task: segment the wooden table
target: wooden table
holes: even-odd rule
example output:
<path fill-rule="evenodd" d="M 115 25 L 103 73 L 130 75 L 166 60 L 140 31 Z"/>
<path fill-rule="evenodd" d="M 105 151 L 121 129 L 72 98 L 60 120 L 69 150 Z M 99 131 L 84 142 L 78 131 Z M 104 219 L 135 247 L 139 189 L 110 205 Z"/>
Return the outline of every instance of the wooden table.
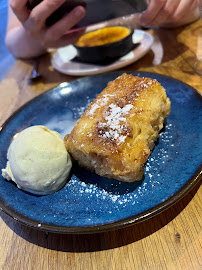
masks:
<path fill-rule="evenodd" d="M 162 213 L 148 220 L 130 227 L 115 231 L 91 235 L 64 235 L 49 233 L 48 237 L 44 232 L 32 229 L 20 224 L 0 211 L 0 269 L 5 270 L 53 269 L 90 270 L 116 270 L 149 269 L 153 270 L 168 269 L 197 270 L 202 269 L 202 247 L 201 228 L 202 190 L 199 184 L 194 187 L 192 191 L 170 208 Z M 129 66 L 124 70 L 137 70 L 161 73 L 179 79 L 195 88 L 202 93 L 202 77 L 195 72 L 194 65 L 196 60 L 197 38 L 199 33 L 202 29 L 202 21 L 198 21 L 188 26 L 173 30 L 154 29 L 149 31 L 155 37 L 155 42 L 148 54 L 137 62 Z M 0 124 L 2 124 L 10 114 L 27 101 L 45 91 L 64 81 L 70 81 L 77 78 L 63 75 L 53 70 L 50 64 L 50 54 L 39 58 L 39 70 L 43 76 L 43 80 L 31 85 L 27 81 L 32 69 L 32 62 L 18 60 L 6 77 L 0 84 Z"/>

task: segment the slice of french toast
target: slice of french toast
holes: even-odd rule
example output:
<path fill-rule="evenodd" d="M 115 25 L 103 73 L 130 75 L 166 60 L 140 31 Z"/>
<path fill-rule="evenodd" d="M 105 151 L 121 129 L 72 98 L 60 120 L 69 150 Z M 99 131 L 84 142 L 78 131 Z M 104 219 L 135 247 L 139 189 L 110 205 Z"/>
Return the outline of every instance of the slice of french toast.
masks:
<path fill-rule="evenodd" d="M 77 160 L 79 165 L 97 173 L 102 176 L 123 181 L 131 182 L 142 178 L 144 173 L 144 165 L 148 158 L 161 129 L 162 129 L 165 117 L 169 115 L 171 106 L 169 98 L 166 95 L 166 91 L 157 80 L 149 78 L 144 78 L 131 75 L 125 73 L 113 81 L 108 83 L 107 87 L 100 93 L 76 123 L 71 133 L 66 135 L 64 140 L 67 150 L 75 160 Z"/>

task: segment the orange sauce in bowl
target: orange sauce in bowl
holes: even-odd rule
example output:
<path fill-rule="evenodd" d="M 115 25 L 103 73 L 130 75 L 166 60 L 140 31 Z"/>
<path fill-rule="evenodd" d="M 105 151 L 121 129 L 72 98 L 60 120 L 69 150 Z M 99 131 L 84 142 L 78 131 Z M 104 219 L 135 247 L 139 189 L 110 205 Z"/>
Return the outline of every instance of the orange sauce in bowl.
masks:
<path fill-rule="evenodd" d="M 80 37 L 76 44 L 77 46 L 82 47 L 90 47 L 99 46 L 115 42 L 124 38 L 129 35 L 131 31 L 127 27 L 119 26 L 112 26 L 110 27 L 102 28 L 85 34 Z"/>

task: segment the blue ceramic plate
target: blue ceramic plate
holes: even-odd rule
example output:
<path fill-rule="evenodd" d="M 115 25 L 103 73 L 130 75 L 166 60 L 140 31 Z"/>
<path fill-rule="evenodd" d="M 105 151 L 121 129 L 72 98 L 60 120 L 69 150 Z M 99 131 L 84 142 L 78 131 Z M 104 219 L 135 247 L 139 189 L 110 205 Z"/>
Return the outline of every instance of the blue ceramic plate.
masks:
<path fill-rule="evenodd" d="M 18 189 L 14 183 L 7 181 L 0 175 L 0 207 L 10 216 L 26 225 L 48 231 L 66 233 L 91 233 L 115 229 L 136 223 L 159 213 L 173 204 L 188 192 L 200 179 L 200 165 L 202 160 L 201 143 L 202 132 L 201 97 L 194 89 L 178 80 L 158 74 L 138 72 L 133 75 L 155 78 L 165 87 L 172 104 L 171 113 L 167 119 L 165 126 L 155 147 L 145 166 L 145 177 L 140 181 L 129 183 L 120 182 L 104 178 L 78 167 L 73 168 L 71 177 L 63 189 L 53 194 L 46 196 L 35 196 Z M 106 87 L 107 83 L 118 76 L 123 72 L 112 73 L 79 79 L 69 83 L 64 83 L 34 99 L 19 110 L 5 123 L 0 133 L 0 168 L 4 168 L 6 164 L 6 154 L 13 137 L 16 133 L 32 125 L 45 125 L 50 128 L 56 130 L 63 136 L 72 129 L 75 122 L 85 110 L 91 101 L 93 101 L 99 92 Z"/>

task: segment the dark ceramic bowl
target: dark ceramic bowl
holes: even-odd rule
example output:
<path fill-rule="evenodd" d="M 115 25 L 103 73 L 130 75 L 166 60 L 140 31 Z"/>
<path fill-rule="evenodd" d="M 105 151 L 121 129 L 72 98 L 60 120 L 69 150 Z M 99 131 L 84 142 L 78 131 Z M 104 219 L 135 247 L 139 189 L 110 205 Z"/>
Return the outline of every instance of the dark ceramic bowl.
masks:
<path fill-rule="evenodd" d="M 77 55 L 80 60 L 84 62 L 95 63 L 101 63 L 110 62 L 115 60 L 123 56 L 132 50 L 133 46 L 134 46 L 132 38 L 133 32 L 133 30 L 127 26 L 108 26 L 110 27 L 106 27 L 99 29 L 100 30 L 104 29 L 105 30 L 111 28 L 118 28 L 116 27 L 123 28 L 129 30 L 128 35 L 123 38 L 118 39 L 117 41 L 108 43 L 103 45 L 91 46 L 89 43 L 89 46 L 84 46 L 78 45 L 78 41 L 74 46 L 77 51 Z M 93 33 L 98 30 L 94 30 L 95 31 L 88 32 L 83 35 L 84 36 L 89 33 Z M 103 39 L 105 38 L 104 36 Z"/>

